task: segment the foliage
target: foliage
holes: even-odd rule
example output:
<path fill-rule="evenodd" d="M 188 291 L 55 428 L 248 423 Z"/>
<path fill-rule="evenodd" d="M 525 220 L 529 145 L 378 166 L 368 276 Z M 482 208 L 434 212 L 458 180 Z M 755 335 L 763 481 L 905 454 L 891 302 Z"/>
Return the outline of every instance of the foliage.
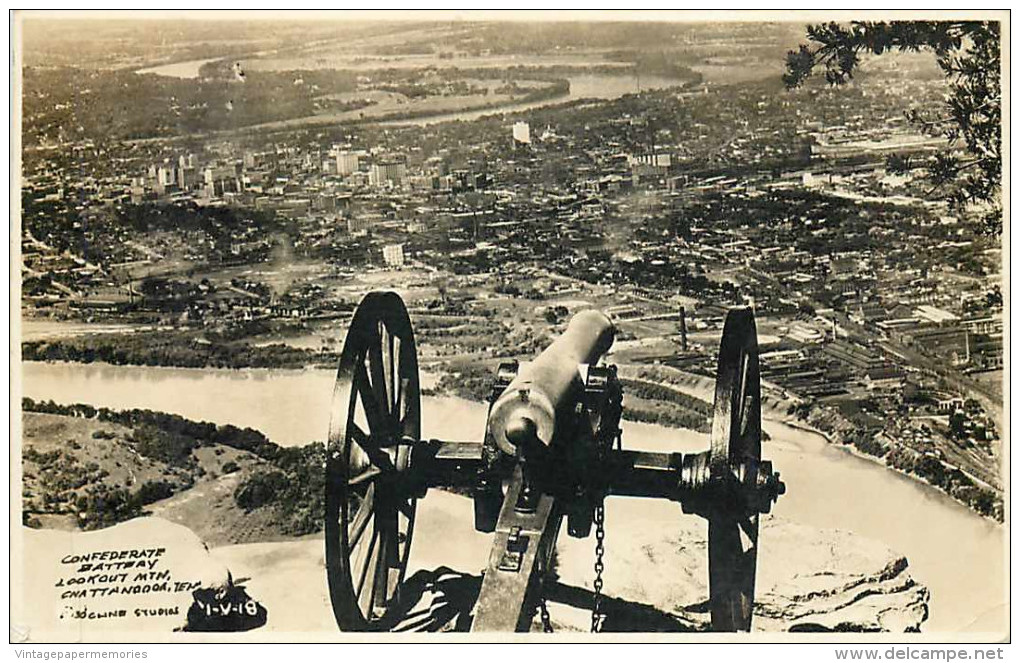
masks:
<path fill-rule="evenodd" d="M 139 505 L 126 488 L 100 484 L 93 487 L 78 498 L 76 504 L 78 511 L 79 522 L 84 530 L 100 529 L 132 518 L 142 514 Z"/>
<path fill-rule="evenodd" d="M 135 430 L 130 441 L 134 449 L 142 455 L 167 462 L 178 462 L 195 448 L 201 446 L 221 445 L 249 452 L 265 460 L 272 461 L 283 452 L 279 446 L 272 442 L 259 431 L 249 428 L 240 429 L 232 425 L 217 425 L 207 422 L 194 422 L 178 415 L 148 410 L 134 409 L 119 411 L 103 407 L 98 408 L 85 404 L 62 405 L 49 401 L 35 401 L 30 398 L 23 398 L 22 410 L 26 412 L 37 412 L 85 418 L 123 425 Z M 170 444 L 172 449 L 159 449 L 160 441 Z"/>
<path fill-rule="evenodd" d="M 134 496 L 134 500 L 141 505 L 146 505 L 172 496 L 176 491 L 175 486 L 167 481 L 161 480 L 159 481 L 147 481 L 139 487 Z"/>
<path fill-rule="evenodd" d="M 75 67 L 25 67 L 23 79 L 27 142 L 86 136 L 97 138 L 130 139 L 192 134 L 212 130 L 232 129 L 261 123 L 313 115 L 316 111 L 316 97 L 356 90 L 356 73 L 336 71 L 274 72 L 247 72 L 244 82 L 233 80 L 232 71 L 215 71 L 216 64 L 207 66 L 203 76 L 193 79 L 136 73 L 129 70 L 97 71 Z M 296 77 L 305 83 L 295 86 Z"/>
<path fill-rule="evenodd" d="M 134 493 L 125 486 L 112 485 L 107 482 L 108 473 L 94 463 L 83 464 L 69 451 L 58 449 L 42 453 L 30 446 L 23 449 L 23 460 L 36 466 L 34 474 L 38 479 L 38 501 L 26 499 L 23 510 L 23 521 L 33 521 L 32 514 L 41 512 L 74 514 L 82 528 L 88 530 L 101 528 L 142 515 L 144 506 L 173 495 L 178 489 L 175 484 L 164 480 L 144 482 Z"/>
<path fill-rule="evenodd" d="M 108 526 L 142 514 L 142 507 L 192 485 L 200 470 L 192 453 L 198 447 L 220 445 L 251 453 L 265 462 L 249 467 L 234 493 L 235 503 L 244 510 L 271 509 L 275 523 L 284 534 L 298 536 L 320 531 L 322 526 L 324 486 L 325 446 L 319 442 L 300 447 L 281 447 L 256 430 L 189 420 L 177 415 L 147 410 L 118 411 L 81 404 L 61 405 L 50 401 L 38 402 L 26 397 L 21 405 L 24 412 L 38 412 L 91 419 L 122 425 L 134 429 L 127 441 L 138 454 L 184 470 L 184 480 L 180 486 L 167 481 L 147 481 L 133 493 L 126 488 L 104 483 L 107 473 L 93 464 L 84 466 L 65 450 L 40 452 L 30 447 L 23 449 L 24 460 L 37 464 L 44 489 L 43 509 L 50 512 L 75 512 L 83 528 L 91 529 Z M 225 474 L 242 470 L 236 461 L 227 461 L 222 469 Z"/>
<path fill-rule="evenodd" d="M 207 340 L 192 332 L 170 332 L 161 331 L 130 334 L 99 334 L 48 341 L 31 341 L 22 343 L 22 356 L 25 361 L 64 361 L 88 363 L 103 362 L 118 365 L 170 366 L 196 368 L 301 368 L 314 363 L 336 361 L 336 354 L 319 352 L 278 343 L 258 346 L 239 342 L 215 340 L 211 332 Z"/>
<path fill-rule="evenodd" d="M 560 324 L 569 314 L 569 310 L 563 306 L 558 305 L 548 307 L 545 311 L 544 316 L 547 322 L 551 324 Z"/>
<path fill-rule="evenodd" d="M 249 475 L 237 487 L 234 494 L 235 503 L 248 512 L 264 508 L 273 509 L 276 522 L 283 534 L 299 536 L 320 531 L 323 526 L 325 480 L 323 468 L 325 464 L 325 447 L 320 443 L 314 443 L 300 448 L 283 448 L 274 462 L 274 469 Z"/>
<path fill-rule="evenodd" d="M 984 227 L 990 232 L 1001 233 L 1001 125 L 1000 24 L 994 21 L 894 21 L 890 22 L 853 22 L 848 25 L 833 23 L 807 26 L 807 36 L 815 45 L 803 45 L 787 54 L 787 71 L 782 79 L 789 89 L 800 85 L 816 67 L 824 67 L 826 80 L 833 85 L 845 85 L 852 77 L 865 53 L 881 54 L 893 50 L 908 52 L 931 51 L 949 83 L 950 91 L 939 114 L 912 112 L 907 117 L 926 135 L 945 137 L 952 147 L 962 144 L 969 156 L 962 158 L 952 151 L 941 151 L 922 163 L 913 164 L 900 159 L 892 160 L 891 165 L 899 169 L 924 166 L 934 187 L 943 191 L 947 199 L 958 209 L 971 204 L 989 205 L 991 209 L 983 216 Z"/>
<path fill-rule="evenodd" d="M 622 378 L 621 382 L 624 388 L 625 399 L 623 416 L 627 420 L 684 428 L 703 433 L 709 433 L 712 407 L 707 402 L 668 386 L 643 379 L 638 380 Z M 666 410 L 641 408 L 627 397 L 633 397 L 666 405 Z"/>
<path fill-rule="evenodd" d="M 274 471 L 251 477 L 236 489 L 234 495 L 235 502 L 242 508 L 249 511 L 262 507 L 274 501 L 279 493 L 283 492 L 287 485 L 286 477 L 282 472 Z"/>
<path fill-rule="evenodd" d="M 189 467 L 194 465 L 194 460 L 191 455 L 196 445 L 196 440 L 178 433 L 167 431 L 147 424 L 135 430 L 128 441 L 140 455 L 174 466 Z"/>
<path fill-rule="evenodd" d="M 437 382 L 435 393 L 447 393 L 467 400 L 478 401 L 485 401 L 489 396 L 495 380 L 495 372 L 492 366 L 477 362 L 459 361 L 446 364 Z"/>

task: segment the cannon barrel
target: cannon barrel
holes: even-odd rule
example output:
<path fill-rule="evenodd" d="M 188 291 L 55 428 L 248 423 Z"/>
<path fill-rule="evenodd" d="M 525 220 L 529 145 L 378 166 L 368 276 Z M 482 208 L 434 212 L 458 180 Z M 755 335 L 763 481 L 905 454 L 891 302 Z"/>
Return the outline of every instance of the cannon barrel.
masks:
<path fill-rule="evenodd" d="M 536 442 L 548 446 L 552 443 L 558 409 L 565 404 L 573 391 L 582 387 L 577 365 L 595 363 L 611 348 L 616 330 L 608 317 L 598 311 L 588 310 L 574 316 L 563 334 L 530 363 L 523 365 L 518 375 L 491 406 L 488 422 L 488 429 L 500 449 L 509 454 L 514 454 L 518 446 Z"/>

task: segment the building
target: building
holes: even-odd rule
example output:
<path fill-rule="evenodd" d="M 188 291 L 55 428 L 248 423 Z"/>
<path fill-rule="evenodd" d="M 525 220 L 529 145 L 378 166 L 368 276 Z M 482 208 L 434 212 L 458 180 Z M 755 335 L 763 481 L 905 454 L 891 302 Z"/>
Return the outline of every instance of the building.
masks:
<path fill-rule="evenodd" d="M 1003 332 L 1003 322 L 1001 314 L 989 317 L 970 319 L 962 321 L 961 325 L 967 329 L 971 333 L 997 335 L 1001 336 Z"/>
<path fill-rule="evenodd" d="M 336 173 L 341 176 L 346 176 L 358 171 L 360 166 L 360 154 L 356 152 L 346 151 L 339 151 L 335 157 L 336 167 Z"/>
<path fill-rule="evenodd" d="M 971 341 L 970 334 L 966 329 L 958 325 L 944 325 L 940 326 L 928 325 L 912 331 L 906 336 L 912 345 L 932 356 L 952 361 L 956 365 L 963 365 L 969 363 L 971 351 L 970 345 Z"/>
<path fill-rule="evenodd" d="M 530 132 L 530 127 L 528 123 L 524 122 L 515 122 L 512 129 L 512 134 L 515 144 L 523 144 L 527 145 L 531 143 Z"/>
<path fill-rule="evenodd" d="M 388 184 L 396 186 L 402 186 L 407 176 L 407 168 L 404 159 L 390 159 L 377 162 L 372 165 L 369 174 L 369 184 L 372 186 L 383 186 Z"/>
<path fill-rule="evenodd" d="M 870 369 L 865 372 L 864 382 L 868 389 L 880 391 L 898 391 L 902 389 L 905 381 L 905 375 L 903 369 L 895 365 L 890 364 Z"/>
<path fill-rule="evenodd" d="M 803 344 L 812 344 L 821 343 L 825 337 L 824 333 L 815 328 L 800 324 L 794 324 L 787 334 L 790 339 Z"/>
<path fill-rule="evenodd" d="M 158 166 L 157 175 L 158 184 L 165 187 L 177 184 L 176 183 L 176 171 L 173 167 L 167 166 Z"/>
<path fill-rule="evenodd" d="M 924 321 L 941 326 L 959 321 L 959 317 L 949 312 L 931 305 L 919 305 L 914 312 L 915 316 Z"/>
<path fill-rule="evenodd" d="M 561 139 L 555 132 L 549 124 L 546 128 L 542 133 L 539 138 L 543 142 L 548 142 L 553 141 Z"/>
<path fill-rule="evenodd" d="M 195 185 L 198 180 L 197 170 L 193 167 L 183 166 L 179 166 L 177 170 L 177 184 L 181 190 L 187 190 L 194 185 Z"/>
<path fill-rule="evenodd" d="M 630 163 L 632 167 L 636 165 L 649 166 L 653 168 L 668 169 L 672 166 L 672 155 L 669 153 L 646 153 L 637 155 L 631 158 Z"/>
<path fill-rule="evenodd" d="M 884 367 L 887 363 L 881 355 L 858 345 L 842 340 L 837 340 L 823 347 L 823 352 L 830 357 L 859 370 L 866 372 Z"/>
<path fill-rule="evenodd" d="M 348 232 L 352 235 L 364 235 L 367 231 L 370 225 L 370 219 L 362 215 L 353 215 L 346 218 L 346 224 Z"/>
<path fill-rule="evenodd" d="M 224 193 L 237 192 L 241 191 L 241 183 L 237 176 L 236 169 L 231 165 L 219 167 L 207 167 L 202 172 L 203 189 L 206 195 L 210 197 L 222 196 Z"/>
<path fill-rule="evenodd" d="M 232 166 L 228 166 L 206 167 L 203 172 L 203 180 L 205 184 L 209 185 L 225 181 L 237 181 L 237 170 Z"/>
<path fill-rule="evenodd" d="M 654 152 L 629 157 L 629 163 L 631 170 L 631 175 L 634 185 L 640 184 L 642 180 L 654 180 L 669 176 L 672 170 L 673 162 L 672 153 L 658 153 Z"/>
<path fill-rule="evenodd" d="M 400 267 L 404 265 L 404 253 L 402 243 L 383 246 L 383 257 L 384 261 L 388 266 L 395 267 Z"/>

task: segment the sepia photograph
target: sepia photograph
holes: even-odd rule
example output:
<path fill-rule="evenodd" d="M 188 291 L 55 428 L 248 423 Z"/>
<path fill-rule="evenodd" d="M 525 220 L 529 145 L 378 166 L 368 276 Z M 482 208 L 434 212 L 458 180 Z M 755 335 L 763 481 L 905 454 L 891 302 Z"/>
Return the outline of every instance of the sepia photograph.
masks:
<path fill-rule="evenodd" d="M 437 642 L 1006 643 L 1010 642 L 1009 494 L 1009 11 L 420 10 L 215 10 L 11 10 L 10 644 Z M 878 658 L 919 658 L 885 644 Z"/>

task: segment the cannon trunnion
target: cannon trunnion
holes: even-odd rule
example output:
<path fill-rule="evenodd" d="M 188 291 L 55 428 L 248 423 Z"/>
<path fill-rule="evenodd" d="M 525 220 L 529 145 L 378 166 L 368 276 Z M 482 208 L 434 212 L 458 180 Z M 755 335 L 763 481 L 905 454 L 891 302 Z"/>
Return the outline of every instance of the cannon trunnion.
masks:
<path fill-rule="evenodd" d="M 332 606 L 339 628 L 346 631 L 387 630 L 401 620 L 401 595 L 409 557 L 416 503 L 432 487 L 455 488 L 473 495 L 475 529 L 493 533 L 493 542 L 471 624 L 472 631 L 529 631 L 537 607 L 544 613 L 543 588 L 563 520 L 571 537 L 586 537 L 596 530 L 596 552 L 592 631 L 599 630 L 605 496 L 667 498 L 708 520 L 709 596 L 713 631 L 750 631 L 760 517 L 785 489 L 769 462 L 761 459 L 761 401 L 756 332 L 752 311 L 738 308 L 728 313 L 720 348 L 710 449 L 696 454 L 642 452 L 622 449 L 620 423 L 624 393 L 614 366 L 598 365 L 612 344 L 615 331 L 611 321 L 598 311 L 585 311 L 573 317 L 565 333 L 530 363 L 501 363 L 493 380 L 484 440 L 465 442 L 420 439 L 421 415 L 417 360 L 413 331 L 403 301 L 393 292 L 372 292 L 365 297 L 353 316 L 342 353 L 332 403 L 326 471 L 326 565 Z"/>

